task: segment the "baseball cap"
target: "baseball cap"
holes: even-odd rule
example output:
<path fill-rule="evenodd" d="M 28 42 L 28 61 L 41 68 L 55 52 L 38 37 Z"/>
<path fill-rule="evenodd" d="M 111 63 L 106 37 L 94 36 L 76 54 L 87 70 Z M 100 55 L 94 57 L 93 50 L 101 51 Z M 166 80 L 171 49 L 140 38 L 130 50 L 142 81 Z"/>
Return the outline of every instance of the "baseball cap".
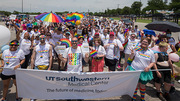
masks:
<path fill-rule="evenodd" d="M 66 32 L 66 35 L 70 35 L 70 32 Z"/>
<path fill-rule="evenodd" d="M 114 35 L 114 32 L 110 32 L 110 35 Z"/>
<path fill-rule="evenodd" d="M 99 33 L 95 33 L 95 35 L 99 35 Z"/>

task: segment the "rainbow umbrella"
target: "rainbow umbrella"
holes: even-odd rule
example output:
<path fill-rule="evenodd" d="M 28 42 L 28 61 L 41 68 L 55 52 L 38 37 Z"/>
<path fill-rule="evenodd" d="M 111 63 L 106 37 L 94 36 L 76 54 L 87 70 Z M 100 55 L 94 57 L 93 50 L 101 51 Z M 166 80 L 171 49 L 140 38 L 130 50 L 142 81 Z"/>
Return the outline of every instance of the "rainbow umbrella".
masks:
<path fill-rule="evenodd" d="M 41 20 L 41 21 L 52 22 L 56 22 L 56 23 L 60 22 L 64 22 L 63 18 L 62 18 L 59 16 L 53 13 L 43 13 L 41 14 L 36 16 L 35 18 Z"/>

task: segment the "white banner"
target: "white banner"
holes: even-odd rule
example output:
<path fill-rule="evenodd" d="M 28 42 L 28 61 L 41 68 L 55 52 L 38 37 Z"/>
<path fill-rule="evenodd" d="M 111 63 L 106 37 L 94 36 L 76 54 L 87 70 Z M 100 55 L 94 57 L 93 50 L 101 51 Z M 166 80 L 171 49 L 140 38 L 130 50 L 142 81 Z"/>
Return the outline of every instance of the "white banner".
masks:
<path fill-rule="evenodd" d="M 18 92 L 19 97 L 25 98 L 38 99 L 90 99 L 103 98 L 119 96 L 128 94 L 132 97 L 138 81 L 140 73 L 140 71 L 133 71 L 115 72 L 111 72 L 91 73 L 73 73 L 54 71 L 47 71 L 41 70 L 43 71 L 37 70 L 27 70 L 20 69 L 16 70 L 16 76 Z"/>

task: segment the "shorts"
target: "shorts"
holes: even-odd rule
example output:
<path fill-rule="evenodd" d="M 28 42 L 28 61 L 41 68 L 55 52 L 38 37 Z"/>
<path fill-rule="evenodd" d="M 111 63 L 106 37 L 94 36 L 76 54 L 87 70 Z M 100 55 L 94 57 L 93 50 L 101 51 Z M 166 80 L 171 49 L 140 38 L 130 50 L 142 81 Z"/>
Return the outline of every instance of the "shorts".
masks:
<path fill-rule="evenodd" d="M 153 72 L 154 80 L 154 82 L 158 83 L 162 83 L 160 84 L 164 83 L 162 82 L 171 83 L 171 71 L 159 71 L 161 74 L 162 78 L 160 78 L 158 77 L 156 72 Z"/>
<path fill-rule="evenodd" d="M 117 59 L 111 59 L 113 60 L 105 58 L 105 62 L 106 66 L 108 66 L 110 71 L 115 71 L 116 67 Z"/>
<path fill-rule="evenodd" d="M 2 80 L 6 80 L 12 78 L 12 79 L 16 79 L 16 76 L 14 75 L 5 75 L 1 73 L 0 75 Z"/>

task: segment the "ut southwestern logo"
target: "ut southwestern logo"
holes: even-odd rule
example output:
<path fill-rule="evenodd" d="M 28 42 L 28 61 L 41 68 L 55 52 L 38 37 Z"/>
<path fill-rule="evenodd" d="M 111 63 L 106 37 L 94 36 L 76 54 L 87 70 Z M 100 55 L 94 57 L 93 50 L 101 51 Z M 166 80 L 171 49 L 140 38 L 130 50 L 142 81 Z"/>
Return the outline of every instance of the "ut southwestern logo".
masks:
<path fill-rule="evenodd" d="M 63 81 L 74 82 L 87 81 L 103 81 L 101 80 L 106 81 L 107 81 L 111 78 L 107 77 L 101 77 L 103 78 L 99 77 L 95 77 L 87 78 L 89 77 L 85 78 L 87 77 L 83 78 L 79 78 L 75 76 L 67 77 L 58 77 L 50 76 L 46 76 L 46 80 L 51 81 Z"/>

